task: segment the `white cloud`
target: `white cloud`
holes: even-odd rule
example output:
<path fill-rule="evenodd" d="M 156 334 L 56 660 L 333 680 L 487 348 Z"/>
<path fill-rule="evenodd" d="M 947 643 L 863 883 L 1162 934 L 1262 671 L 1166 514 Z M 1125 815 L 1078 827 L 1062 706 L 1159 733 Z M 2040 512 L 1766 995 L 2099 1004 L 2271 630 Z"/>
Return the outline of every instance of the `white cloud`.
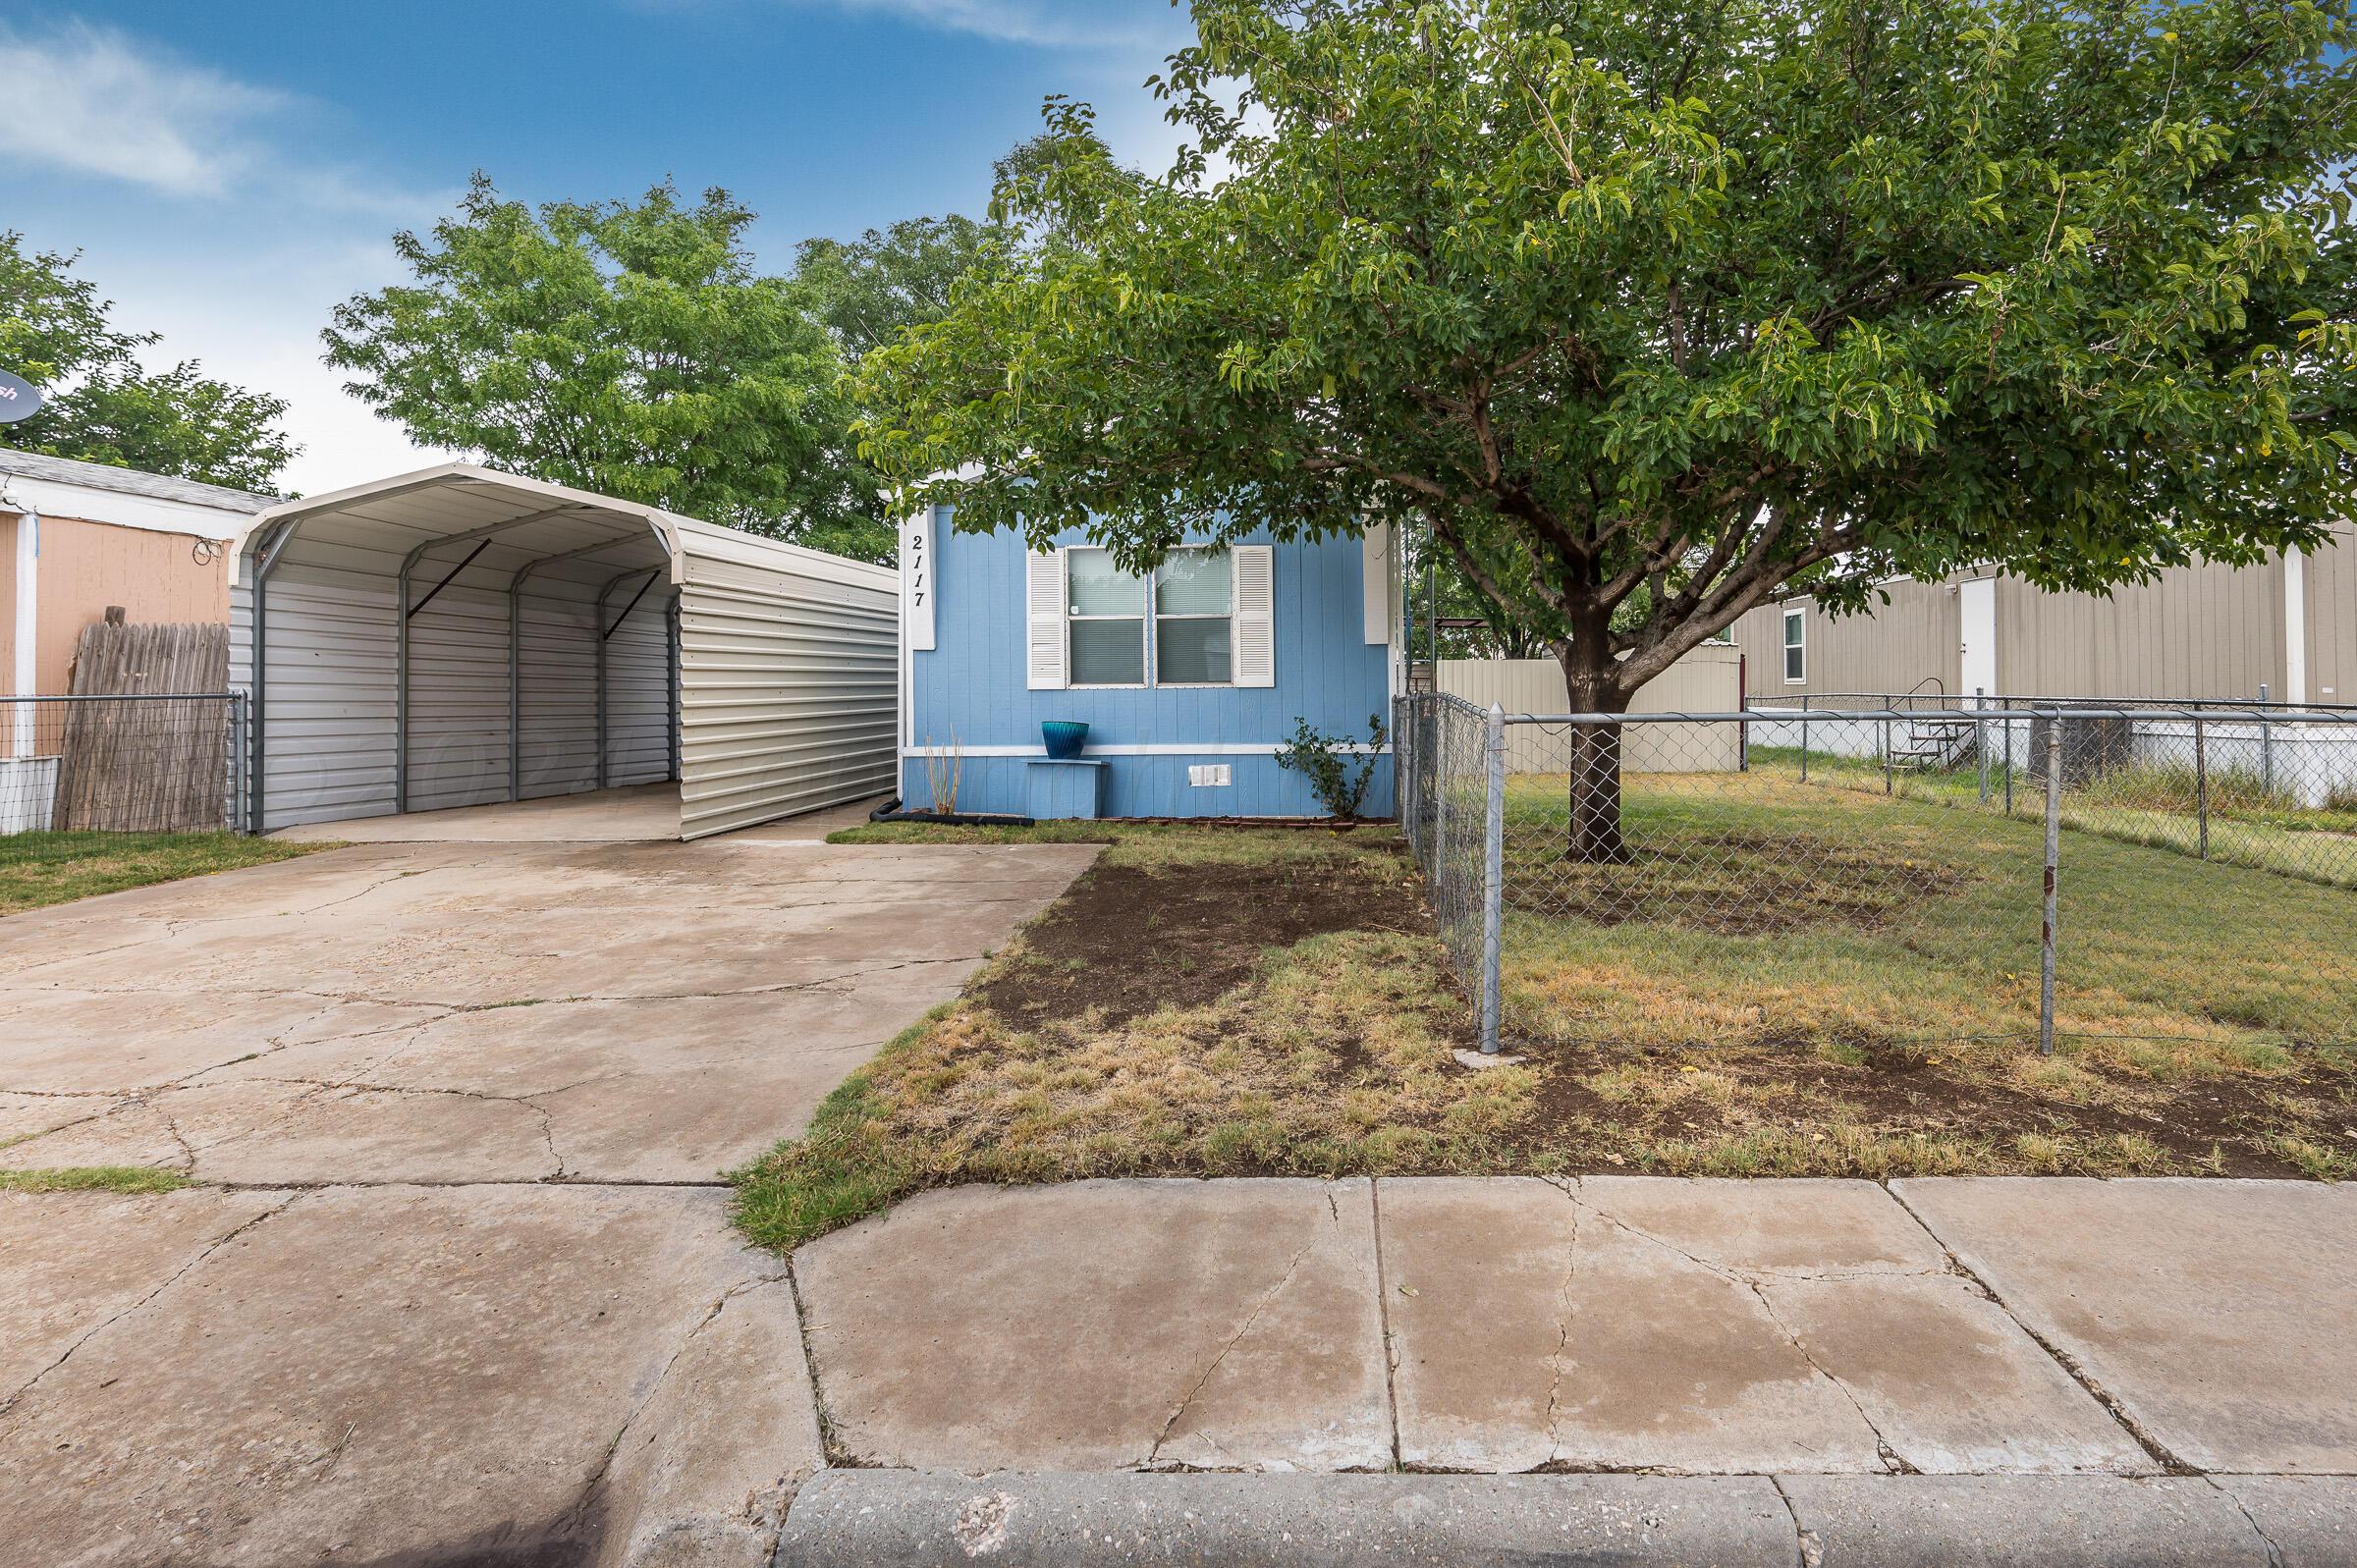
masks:
<path fill-rule="evenodd" d="M 1001 42 L 1059 48 L 1165 48 L 1184 33 L 1183 15 L 1158 0 L 1120 4 L 1113 0 L 800 0 L 805 4 L 821 3 L 854 15 L 887 17 Z"/>
<path fill-rule="evenodd" d="M 0 154 L 33 165 L 128 181 L 178 195 L 217 195 L 236 183 L 253 161 L 246 133 L 250 124 L 285 107 L 286 97 L 144 48 L 119 31 L 71 23 L 38 36 L 0 25 L 0 81 L 8 83 L 13 108 L 0 118 Z"/>

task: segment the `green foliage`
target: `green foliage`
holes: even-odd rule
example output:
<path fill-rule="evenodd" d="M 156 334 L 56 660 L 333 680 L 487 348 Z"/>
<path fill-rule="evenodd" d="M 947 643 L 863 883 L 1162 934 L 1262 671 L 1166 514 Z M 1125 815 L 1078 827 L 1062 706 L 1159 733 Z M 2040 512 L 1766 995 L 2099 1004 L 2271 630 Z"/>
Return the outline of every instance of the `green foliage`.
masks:
<path fill-rule="evenodd" d="M 126 1195 L 153 1195 L 176 1191 L 193 1185 L 190 1178 L 174 1170 L 149 1166 L 107 1165 L 51 1167 L 0 1170 L 0 1191 L 42 1193 L 103 1191 Z"/>
<path fill-rule="evenodd" d="M 1382 713 L 1370 715 L 1368 750 L 1361 754 L 1355 773 L 1346 766 L 1337 748 L 1352 744 L 1345 736 L 1328 736 L 1312 729 L 1305 718 L 1297 718 L 1295 731 L 1275 754 L 1280 768 L 1303 774 L 1329 816 L 1345 821 L 1357 818 L 1389 730 Z"/>
<path fill-rule="evenodd" d="M 300 450 L 277 426 L 287 403 L 205 377 L 193 359 L 159 374 L 140 368 L 137 351 L 160 342 L 158 335 L 124 333 L 112 325 L 112 302 L 99 298 L 92 281 L 72 275 L 78 256 L 52 251 L 27 251 L 16 232 L 0 232 L 0 365 L 44 389 L 45 406 L 30 418 L 0 428 L 0 441 L 25 450 L 263 492 Z"/>
<path fill-rule="evenodd" d="M 1692 0 L 1600 8 L 1558 0 L 1193 0 L 1197 38 L 1153 85 L 1192 139 L 1168 177 L 1143 178 L 1113 163 L 1085 106 L 1051 99 L 1046 136 L 1005 169 L 993 217 L 1065 242 L 993 253 L 958 288 L 950 314 L 862 361 L 863 452 L 969 529 L 1086 530 L 1137 562 L 1186 538 L 1349 534 L 1371 518 L 1430 529 L 1467 580 L 1516 623 L 1568 648 L 1573 703 L 1613 709 L 1686 650 L 1797 577 L 1835 608 L 1863 605 L 1876 578 L 1988 561 L 2047 587 L 2098 590 L 2202 556 L 2236 564 L 2320 535 L 2351 503 L 2357 324 L 2348 169 L 2357 146 L 2357 39 L 2345 0 L 2138 0 L 2095 11 L 2046 0 Z"/>
<path fill-rule="evenodd" d="M 809 286 L 756 273 L 742 237 L 755 215 L 718 189 L 690 207 L 665 183 L 634 203 L 555 201 L 535 209 L 504 197 L 478 173 L 457 210 L 423 238 L 405 231 L 393 243 L 416 280 L 345 301 L 324 335 L 329 362 L 356 375 L 347 388 L 420 442 L 478 455 L 492 465 L 863 558 L 884 559 L 893 548 L 874 474 L 850 451 L 841 351 L 817 316 Z"/>
<path fill-rule="evenodd" d="M 812 290 L 818 314 L 835 336 L 847 358 L 854 364 L 871 350 L 896 341 L 903 329 L 938 319 L 949 311 L 953 286 L 971 268 L 987 246 L 1004 242 L 1003 232 L 959 215 L 902 220 L 883 231 L 869 230 L 856 241 L 807 239 L 796 247 L 795 278 Z"/>

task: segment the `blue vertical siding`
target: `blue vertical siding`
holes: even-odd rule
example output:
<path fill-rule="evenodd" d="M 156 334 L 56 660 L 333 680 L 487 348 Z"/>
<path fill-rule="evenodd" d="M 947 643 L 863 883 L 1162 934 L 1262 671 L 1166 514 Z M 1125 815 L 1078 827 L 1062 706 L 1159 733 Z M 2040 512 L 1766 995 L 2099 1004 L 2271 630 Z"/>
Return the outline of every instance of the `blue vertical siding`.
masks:
<path fill-rule="evenodd" d="M 1026 688 L 1025 545 L 1014 534 L 973 535 L 945 530 L 936 535 L 936 648 L 909 654 L 909 730 L 916 744 L 948 745 L 953 733 L 965 754 L 959 804 L 962 810 L 1021 812 L 1025 795 L 1022 758 L 974 755 L 976 748 L 1040 748 L 1039 723 L 1049 719 L 1087 722 L 1089 755 L 1113 746 L 1185 747 L 1183 753 L 1110 757 L 1107 813 L 1114 816 L 1311 815 L 1320 811 L 1302 777 L 1280 770 L 1270 754 L 1303 718 L 1322 732 L 1363 740 L 1370 714 L 1389 716 L 1389 648 L 1366 640 L 1362 618 L 1362 546 L 1357 539 L 1280 544 L 1259 533 L 1235 542 L 1273 545 L 1275 685 L 1265 688 L 1207 687 L 1034 691 Z M 1364 809 L 1371 816 L 1392 811 L 1390 758 L 1379 758 Z M 1195 787 L 1186 782 L 1189 763 L 1227 763 L 1233 781 L 1229 787 Z M 904 761 L 904 798 L 914 807 L 931 802 L 921 758 Z M 1087 544 L 1075 532 L 1059 543 Z"/>

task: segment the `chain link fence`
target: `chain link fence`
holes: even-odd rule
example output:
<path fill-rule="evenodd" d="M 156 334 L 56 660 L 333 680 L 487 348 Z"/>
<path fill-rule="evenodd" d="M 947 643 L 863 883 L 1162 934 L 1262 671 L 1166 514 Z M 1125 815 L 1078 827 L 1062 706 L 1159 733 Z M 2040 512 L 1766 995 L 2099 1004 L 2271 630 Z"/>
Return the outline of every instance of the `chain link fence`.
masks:
<path fill-rule="evenodd" d="M 155 835 L 244 830 L 244 780 L 247 760 L 245 693 L 0 697 L 0 861 L 50 853 L 59 836 L 133 833 Z"/>
<path fill-rule="evenodd" d="M 2018 1037 L 2051 1051 L 2057 1034 L 2165 1036 L 2227 1030 L 2295 1046 L 2357 1040 L 2357 709 L 1882 700 L 1877 706 L 1756 707 L 1727 714 L 1506 716 L 1443 694 L 1402 698 L 1398 722 L 1401 819 L 1454 966 L 1479 1003 L 1483 1050 L 1509 1036 L 1707 1040 L 1719 1029 L 1755 1041 L 1846 1045 Z"/>

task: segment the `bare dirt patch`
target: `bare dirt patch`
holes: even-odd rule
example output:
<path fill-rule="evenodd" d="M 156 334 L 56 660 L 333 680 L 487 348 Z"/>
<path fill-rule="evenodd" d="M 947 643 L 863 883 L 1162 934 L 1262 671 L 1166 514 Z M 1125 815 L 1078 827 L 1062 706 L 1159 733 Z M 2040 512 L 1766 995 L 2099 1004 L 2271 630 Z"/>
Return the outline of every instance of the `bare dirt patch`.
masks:
<path fill-rule="evenodd" d="M 975 1000 L 1018 1026 L 1093 1015 L 1099 1025 L 1116 1026 L 1165 1008 L 1194 1008 L 1210 1003 L 1249 979 L 1265 953 L 1325 934 L 1352 931 L 1428 935 L 1432 924 L 1406 865 L 1394 853 L 1369 847 L 1318 857 L 1289 857 L 1264 863 L 1213 862 L 1182 867 L 1111 865 L 1096 867 L 1025 933 L 1022 954 L 991 972 L 971 993 Z"/>

